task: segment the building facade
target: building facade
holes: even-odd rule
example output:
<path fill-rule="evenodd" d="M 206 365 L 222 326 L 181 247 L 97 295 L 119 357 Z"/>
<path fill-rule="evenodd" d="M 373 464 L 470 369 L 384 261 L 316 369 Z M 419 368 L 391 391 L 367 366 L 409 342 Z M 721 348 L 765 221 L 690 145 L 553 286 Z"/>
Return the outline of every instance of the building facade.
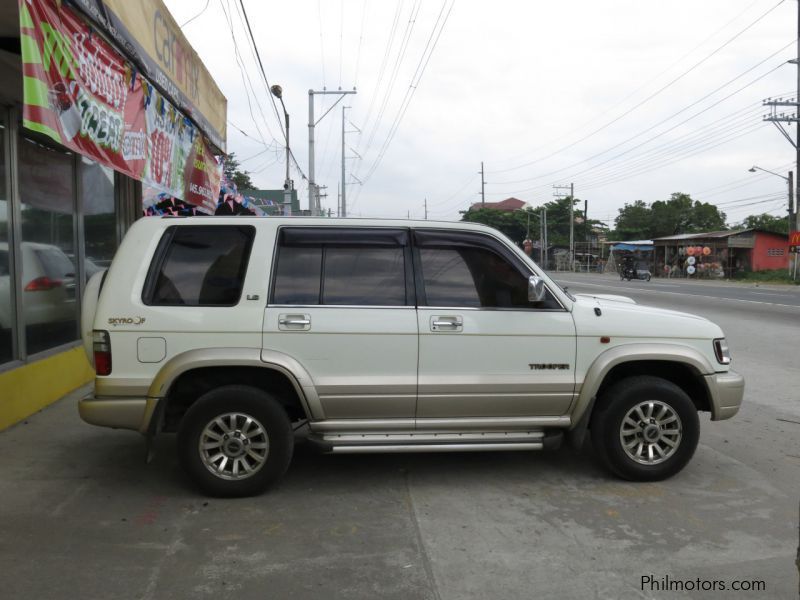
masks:
<path fill-rule="evenodd" d="M 94 373 L 81 345 L 80 316 L 82 292 L 89 277 L 108 266 L 125 231 L 142 213 L 142 185 L 155 186 L 197 203 L 180 189 L 180 178 L 155 172 L 168 162 L 150 155 L 155 148 L 169 147 L 174 162 L 181 143 L 190 150 L 184 160 L 201 161 L 211 152 L 224 152 L 225 100 L 160 0 L 134 2 L 82 0 L 58 2 L 51 0 L 0 1 L 0 431 L 92 379 Z M 112 92 L 95 85 L 98 72 L 111 73 L 118 66 L 117 84 L 126 100 L 110 99 Z M 186 170 L 187 189 L 200 190 L 214 205 L 220 189 L 192 180 L 193 172 Z M 159 55 L 158 38 L 168 36 L 182 61 Z M 222 103 L 209 108 L 196 98 L 199 94 Z M 46 21 L 54 15 L 59 27 L 70 26 L 69 36 Z M 188 67 L 195 73 L 194 82 L 184 81 Z M 86 46 L 95 49 L 95 55 L 84 54 Z M 90 62 L 107 55 L 103 65 Z M 64 81 L 52 81 L 60 72 Z M 115 122 L 115 108 L 121 117 Z"/>

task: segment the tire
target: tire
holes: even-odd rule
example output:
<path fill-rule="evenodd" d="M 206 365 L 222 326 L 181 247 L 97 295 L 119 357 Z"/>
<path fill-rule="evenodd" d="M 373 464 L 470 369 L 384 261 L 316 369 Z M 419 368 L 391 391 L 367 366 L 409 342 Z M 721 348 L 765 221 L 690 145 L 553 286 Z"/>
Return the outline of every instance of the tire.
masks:
<path fill-rule="evenodd" d="M 203 394 L 189 409 L 182 419 L 177 436 L 179 458 L 183 468 L 196 485 L 206 494 L 221 497 L 239 497 L 259 494 L 281 479 L 288 467 L 292 457 L 294 440 L 290 422 L 286 412 L 276 398 L 260 389 L 241 385 L 226 385 Z"/>
<path fill-rule="evenodd" d="M 599 400 L 591 424 L 591 435 L 594 448 L 602 463 L 610 470 L 623 479 L 635 481 L 656 481 L 668 478 L 679 472 L 691 459 L 697 447 L 700 429 L 697 410 L 689 396 L 678 386 L 661 378 L 650 376 L 636 376 L 619 381 L 607 390 Z"/>

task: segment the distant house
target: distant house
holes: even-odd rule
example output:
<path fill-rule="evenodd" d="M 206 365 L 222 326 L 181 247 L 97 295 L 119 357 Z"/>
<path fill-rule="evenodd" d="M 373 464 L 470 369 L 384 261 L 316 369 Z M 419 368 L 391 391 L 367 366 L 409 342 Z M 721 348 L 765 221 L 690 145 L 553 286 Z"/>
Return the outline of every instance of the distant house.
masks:
<path fill-rule="evenodd" d="M 469 210 L 479 210 L 483 208 L 491 209 L 508 212 L 511 212 L 525 208 L 529 206 L 527 203 L 519 199 L 511 197 L 498 202 L 487 202 L 483 203 L 479 202 L 472 204 Z"/>
<path fill-rule="evenodd" d="M 673 267 L 686 273 L 689 266 L 695 267 L 691 271 L 702 275 L 704 271 L 711 271 L 730 277 L 741 271 L 756 271 L 787 268 L 789 264 L 788 235 L 754 229 L 737 230 L 675 235 L 653 239 L 656 264 L 660 266 L 659 270 Z"/>
<path fill-rule="evenodd" d="M 273 216 L 283 214 L 283 205 L 285 194 L 284 189 L 270 190 L 248 189 L 250 190 L 239 190 L 242 195 L 253 198 L 255 205 L 262 209 L 265 214 Z M 292 214 L 295 215 L 301 214 L 299 201 L 296 189 L 292 189 L 291 194 Z"/>

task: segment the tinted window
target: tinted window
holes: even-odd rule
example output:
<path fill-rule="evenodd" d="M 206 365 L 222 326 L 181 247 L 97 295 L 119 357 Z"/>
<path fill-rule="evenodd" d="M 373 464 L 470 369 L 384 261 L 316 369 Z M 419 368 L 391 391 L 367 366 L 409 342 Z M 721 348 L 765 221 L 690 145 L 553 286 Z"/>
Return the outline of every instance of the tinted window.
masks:
<path fill-rule="evenodd" d="M 403 306 L 407 304 L 405 252 L 408 245 L 408 230 L 369 228 L 315 228 L 293 227 L 281 230 L 273 290 L 272 300 L 274 304 L 321 305 Z"/>
<path fill-rule="evenodd" d="M 437 306 L 504 308 L 531 308 L 535 306 L 527 300 L 527 276 L 505 259 L 490 250 L 478 247 L 459 246 L 448 248 L 421 248 L 420 255 L 427 305 Z"/>
<path fill-rule="evenodd" d="M 185 226 L 171 228 L 165 235 L 171 235 L 166 246 L 157 257 L 161 261 L 151 270 L 144 300 L 146 304 L 163 305 L 234 305 L 239 301 L 255 229 L 250 226 Z"/>
<path fill-rule="evenodd" d="M 287 246 L 280 249 L 276 270 L 273 303 L 280 304 L 315 305 L 320 303 L 320 291 L 322 256 L 322 247 L 297 247 Z"/>
<path fill-rule="evenodd" d="M 372 247 L 363 246 L 355 248 L 325 247 L 324 265 L 323 304 L 356 305 L 401 306 L 406 304 L 404 251 L 402 247 Z"/>

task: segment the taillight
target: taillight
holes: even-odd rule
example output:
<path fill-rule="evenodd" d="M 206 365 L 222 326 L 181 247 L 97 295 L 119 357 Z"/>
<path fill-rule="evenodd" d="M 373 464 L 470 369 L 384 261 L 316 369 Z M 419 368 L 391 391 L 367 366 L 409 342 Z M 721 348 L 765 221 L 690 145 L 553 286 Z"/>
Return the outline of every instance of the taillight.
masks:
<path fill-rule="evenodd" d="M 47 291 L 62 286 L 63 282 L 57 279 L 53 279 L 43 276 L 32 280 L 25 286 L 24 291 Z"/>
<path fill-rule="evenodd" d="M 110 339 L 108 331 L 100 330 L 93 330 L 93 349 L 95 368 L 97 375 L 110 375 L 112 368 L 112 363 Z"/>

